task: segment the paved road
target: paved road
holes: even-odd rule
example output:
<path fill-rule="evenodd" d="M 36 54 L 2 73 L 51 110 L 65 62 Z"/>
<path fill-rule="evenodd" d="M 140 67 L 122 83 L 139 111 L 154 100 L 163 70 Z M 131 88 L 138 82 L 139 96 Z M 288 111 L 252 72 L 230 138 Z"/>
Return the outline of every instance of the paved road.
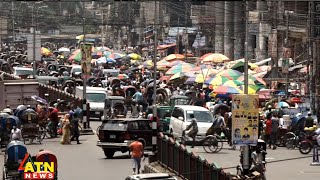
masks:
<path fill-rule="evenodd" d="M 63 145 L 59 144 L 60 139 L 56 138 L 56 139 L 45 140 L 43 144 L 39 145 L 40 144 L 27 145 L 28 150 L 33 156 L 41 149 L 45 149 L 49 150 L 53 152 L 57 155 L 58 161 L 58 171 L 59 180 L 101 180 L 105 179 L 124 180 L 127 176 L 132 174 L 131 163 L 128 153 L 124 154 L 120 153 L 116 153 L 114 159 L 106 159 L 103 152 L 100 148 L 96 146 L 97 136 L 95 135 L 89 135 L 85 136 L 81 136 L 79 141 L 83 144 L 77 145 L 74 141 L 72 145 Z M 92 122 L 91 125 L 94 130 L 98 127 L 99 122 Z M 0 159 L 0 165 L 3 169 L 3 155 Z M 0 177 L 2 177 L 1 173 Z"/>
<path fill-rule="evenodd" d="M 59 143 L 60 139 L 55 139 L 45 140 L 43 144 L 39 145 L 40 144 L 27 145 L 29 152 L 33 155 L 37 153 L 41 149 L 47 149 L 52 151 L 57 155 L 58 159 L 59 180 L 69 180 L 73 179 L 82 180 L 97 180 L 108 179 L 121 180 L 132 173 L 131 168 L 131 161 L 128 156 L 128 154 L 116 153 L 115 158 L 113 159 L 106 159 L 101 149 L 96 146 L 97 136 L 95 135 L 80 136 L 81 145 L 76 145 L 74 141 L 72 145 L 60 145 Z M 286 179 L 295 180 L 299 180 L 303 179 L 314 180 L 319 179 L 320 173 L 320 167 L 312 167 L 309 165 L 312 160 L 311 156 L 302 155 L 296 150 L 288 150 L 283 148 L 279 148 L 276 150 L 268 150 L 267 161 L 267 178 L 274 180 L 282 180 Z M 217 162 L 227 172 L 235 173 L 235 167 L 239 162 L 240 150 L 234 150 L 224 149 L 220 152 L 216 154 L 211 154 L 205 153 L 202 147 L 199 146 L 191 150 L 197 154 L 205 157 L 210 162 Z M 92 122 L 91 125 L 94 130 L 96 129 L 100 122 Z M 0 162 L 3 162 L 3 156 L 0 156 Z M 1 169 L 4 163 L 0 163 Z M 1 170 L 0 177 L 2 176 L 2 171 Z"/>
<path fill-rule="evenodd" d="M 312 154 L 307 155 L 303 155 L 297 150 L 287 150 L 289 149 L 279 147 L 275 150 L 267 149 L 267 174 L 267 179 L 276 180 L 299 180 L 303 179 L 314 180 L 319 179 L 320 175 L 320 166 L 309 166 L 312 161 Z M 226 172 L 236 173 L 235 165 L 239 164 L 240 157 L 239 159 L 240 152 L 238 147 L 237 150 L 230 150 L 226 144 L 226 148 L 221 150 L 218 154 L 209 154 L 204 151 L 202 147 L 198 146 L 191 150 L 197 154 L 206 158 L 210 162 L 216 162 L 220 167 L 224 168 Z"/>

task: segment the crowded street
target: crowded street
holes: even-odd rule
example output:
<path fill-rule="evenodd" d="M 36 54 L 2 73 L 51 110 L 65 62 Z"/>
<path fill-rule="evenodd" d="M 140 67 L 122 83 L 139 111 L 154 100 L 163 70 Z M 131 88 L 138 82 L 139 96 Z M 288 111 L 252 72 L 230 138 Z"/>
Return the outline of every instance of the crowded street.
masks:
<path fill-rule="evenodd" d="M 114 179 L 119 180 L 156 179 L 181 180 L 245 180 L 284 180 L 319 179 L 320 121 L 320 77 L 319 28 L 320 2 L 232 1 L 203 2 L 185 1 L 153 1 L 147 2 L 97 1 L 87 2 L 13 1 L 0 3 L 0 101 L 0 164 L 3 180 L 15 179 L 86 180 Z"/>

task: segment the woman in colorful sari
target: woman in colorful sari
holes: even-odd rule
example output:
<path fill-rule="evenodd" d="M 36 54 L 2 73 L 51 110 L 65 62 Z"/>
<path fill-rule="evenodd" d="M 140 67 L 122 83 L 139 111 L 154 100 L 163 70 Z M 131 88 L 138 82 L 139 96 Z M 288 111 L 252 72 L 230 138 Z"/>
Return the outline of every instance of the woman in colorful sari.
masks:
<path fill-rule="evenodd" d="M 70 135 L 71 137 L 71 126 L 70 122 L 69 118 L 70 120 L 70 116 L 71 115 L 67 114 L 64 116 L 62 131 L 62 138 L 60 143 L 63 144 L 71 144 Z"/>

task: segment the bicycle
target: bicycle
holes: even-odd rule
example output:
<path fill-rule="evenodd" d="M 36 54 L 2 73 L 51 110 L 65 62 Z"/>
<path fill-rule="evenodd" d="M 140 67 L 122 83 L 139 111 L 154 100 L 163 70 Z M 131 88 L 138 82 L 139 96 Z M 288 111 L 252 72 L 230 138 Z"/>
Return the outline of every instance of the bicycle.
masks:
<path fill-rule="evenodd" d="M 55 134 L 52 127 L 51 126 L 53 125 L 52 121 L 48 121 L 45 125 L 46 126 L 40 126 L 39 129 L 41 140 L 42 141 L 45 137 L 50 138 L 54 138 L 55 136 Z"/>
<path fill-rule="evenodd" d="M 283 137 L 283 142 L 284 146 L 288 149 L 294 149 L 298 146 L 300 146 L 301 142 L 306 138 L 306 134 L 303 132 L 299 132 L 299 135 L 296 135 L 296 134 L 292 132 L 290 132 L 286 133 Z"/>

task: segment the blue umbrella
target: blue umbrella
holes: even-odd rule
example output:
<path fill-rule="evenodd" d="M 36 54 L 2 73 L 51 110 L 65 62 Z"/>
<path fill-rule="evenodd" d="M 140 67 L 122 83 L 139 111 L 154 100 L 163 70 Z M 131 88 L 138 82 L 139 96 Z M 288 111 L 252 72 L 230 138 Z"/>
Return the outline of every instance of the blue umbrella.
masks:
<path fill-rule="evenodd" d="M 289 104 L 286 102 L 282 101 L 278 103 L 278 106 L 279 108 L 284 107 L 289 107 Z"/>
<path fill-rule="evenodd" d="M 102 57 L 98 59 L 97 59 L 96 63 L 100 64 L 103 63 L 112 63 L 117 62 L 115 60 L 111 58 Z"/>
<path fill-rule="evenodd" d="M 195 82 L 196 77 L 189 77 L 185 82 L 184 84 L 194 84 Z"/>

